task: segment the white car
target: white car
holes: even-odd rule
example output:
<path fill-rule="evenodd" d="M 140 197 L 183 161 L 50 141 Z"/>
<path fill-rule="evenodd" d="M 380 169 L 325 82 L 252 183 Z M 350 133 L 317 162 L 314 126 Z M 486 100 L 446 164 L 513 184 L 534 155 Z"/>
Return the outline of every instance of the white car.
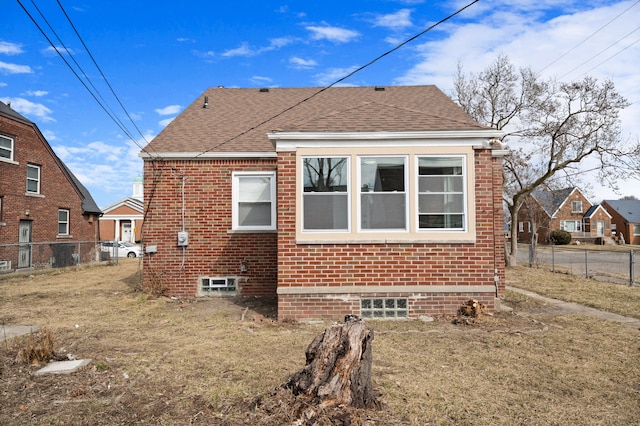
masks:
<path fill-rule="evenodd" d="M 101 252 L 107 252 L 113 257 L 127 257 L 132 258 L 141 256 L 141 247 L 132 243 L 128 242 L 117 242 L 117 249 L 114 250 L 114 246 L 115 242 L 111 241 L 101 242 Z"/>

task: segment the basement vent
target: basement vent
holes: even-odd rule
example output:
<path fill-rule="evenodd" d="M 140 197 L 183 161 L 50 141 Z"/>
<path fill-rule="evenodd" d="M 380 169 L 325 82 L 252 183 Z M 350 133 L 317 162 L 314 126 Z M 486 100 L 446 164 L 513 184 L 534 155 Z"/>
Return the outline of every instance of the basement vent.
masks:
<path fill-rule="evenodd" d="M 220 293 L 224 294 L 233 293 L 236 291 L 236 277 L 201 277 L 200 280 L 200 293 L 204 295 L 209 294 L 213 294 Z"/>
<path fill-rule="evenodd" d="M 408 298 L 361 298 L 361 317 L 364 318 L 378 319 L 391 318 L 408 318 Z"/>
<path fill-rule="evenodd" d="M 269 92 L 269 88 L 261 88 L 260 87 L 259 92 L 264 92 L 262 93 Z"/>
<path fill-rule="evenodd" d="M 385 87 L 380 86 L 376 86 L 374 89 L 374 91 L 385 91 Z"/>
<path fill-rule="evenodd" d="M 11 270 L 11 261 L 6 260 L 4 261 L 0 261 L 0 271 L 6 271 Z"/>

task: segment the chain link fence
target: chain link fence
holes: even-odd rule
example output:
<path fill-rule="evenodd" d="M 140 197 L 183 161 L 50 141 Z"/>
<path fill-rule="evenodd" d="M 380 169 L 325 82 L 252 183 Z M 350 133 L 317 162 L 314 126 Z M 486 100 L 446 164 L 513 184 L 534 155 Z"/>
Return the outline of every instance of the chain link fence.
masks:
<path fill-rule="evenodd" d="M 612 282 L 634 286 L 640 286 L 640 249 L 635 247 L 627 250 L 619 247 L 608 249 L 604 247 L 596 249 L 576 246 L 538 246 L 534 248 L 530 245 L 520 245 L 518 252 L 518 260 L 519 264 L 542 265 L 547 265 L 552 271 L 568 273 L 598 280 Z"/>
<path fill-rule="evenodd" d="M 101 251 L 100 243 L 95 241 L 69 241 L 65 242 L 37 242 L 10 244 L 0 244 L 0 273 L 4 273 L 40 270 L 54 268 L 60 268 L 85 264 L 90 264 L 111 259 L 110 253 Z"/>

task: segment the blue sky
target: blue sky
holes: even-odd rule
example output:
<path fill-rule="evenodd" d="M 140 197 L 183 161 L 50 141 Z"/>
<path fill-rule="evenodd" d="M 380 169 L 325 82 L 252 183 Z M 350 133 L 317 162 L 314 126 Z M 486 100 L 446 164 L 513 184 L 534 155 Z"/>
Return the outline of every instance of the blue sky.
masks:
<path fill-rule="evenodd" d="M 98 97 L 121 125 L 114 122 L 62 60 L 16 0 L 6 1 L 2 4 L 3 26 L 0 36 L 0 101 L 11 101 L 13 108 L 36 123 L 56 152 L 86 186 L 102 208 L 131 195 L 133 178 L 142 174 L 142 163 L 137 152 L 208 87 L 312 87 L 328 85 L 471 2 L 414 0 L 310 1 L 171 2 L 157 1 L 20 0 L 80 76 L 87 74 L 84 84 L 97 88 Z M 622 113 L 624 137 L 636 141 L 640 136 L 640 1 L 529 0 L 479 1 L 450 20 L 346 80 L 346 85 L 399 85 L 434 84 L 451 95 L 457 64 L 461 62 L 466 72 L 479 72 L 503 52 L 518 66 L 529 66 L 546 78 L 555 77 L 563 81 L 582 78 L 586 73 L 601 80 L 608 77 L 633 105 Z M 595 201 L 620 196 L 594 183 L 591 192 Z M 621 195 L 640 195 L 638 181 L 621 183 Z M 92 55 L 128 113 L 124 112 L 91 59 Z M 87 53 L 59 5 L 60 2 L 91 54 Z M 59 37 L 69 51 L 63 50 Z"/>

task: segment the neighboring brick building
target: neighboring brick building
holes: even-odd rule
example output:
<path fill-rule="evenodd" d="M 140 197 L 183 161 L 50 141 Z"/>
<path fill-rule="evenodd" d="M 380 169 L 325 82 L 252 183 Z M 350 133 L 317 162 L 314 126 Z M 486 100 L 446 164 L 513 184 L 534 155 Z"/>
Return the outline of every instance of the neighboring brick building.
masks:
<path fill-rule="evenodd" d="M 569 232 L 575 241 L 592 242 L 600 241 L 611 236 L 611 216 L 602 205 L 593 205 L 581 191 L 576 186 L 557 190 L 550 190 L 540 189 L 533 192 L 527 199 L 518 213 L 518 222 L 517 237 L 520 242 L 530 242 L 532 233 L 536 230 L 538 237 L 538 242 L 545 244 L 551 243 L 550 233 L 560 229 Z"/>
<path fill-rule="evenodd" d="M 403 87 L 336 87 L 321 91 L 315 88 L 285 89 L 209 89 L 161 132 L 143 151 L 146 217 L 142 236 L 148 256 L 144 257 L 143 278 L 147 284 L 162 283 L 171 295 L 187 297 L 220 293 L 278 297 L 278 318 L 342 318 L 346 313 L 371 317 L 415 317 L 421 315 L 454 314 L 462 303 L 474 297 L 493 310 L 495 297 L 504 293 L 504 249 L 502 195 L 502 154 L 499 138 L 503 133 L 477 124 L 435 86 L 407 86 Z"/>
<path fill-rule="evenodd" d="M 612 217 L 611 221 L 615 226 L 615 233 L 616 241 L 620 243 L 629 244 L 640 245 L 640 200 L 605 200 L 602 204 L 606 210 L 610 213 Z"/>
<path fill-rule="evenodd" d="M 36 125 L 0 101 L 0 261 L 5 269 L 17 269 L 31 267 L 33 263 L 52 266 L 68 266 L 69 261 L 78 261 L 71 256 L 96 257 L 96 243 L 99 233 L 98 218 L 101 212 L 86 189 L 56 155 Z M 90 242 L 78 250 L 76 243 L 81 241 Z"/>

